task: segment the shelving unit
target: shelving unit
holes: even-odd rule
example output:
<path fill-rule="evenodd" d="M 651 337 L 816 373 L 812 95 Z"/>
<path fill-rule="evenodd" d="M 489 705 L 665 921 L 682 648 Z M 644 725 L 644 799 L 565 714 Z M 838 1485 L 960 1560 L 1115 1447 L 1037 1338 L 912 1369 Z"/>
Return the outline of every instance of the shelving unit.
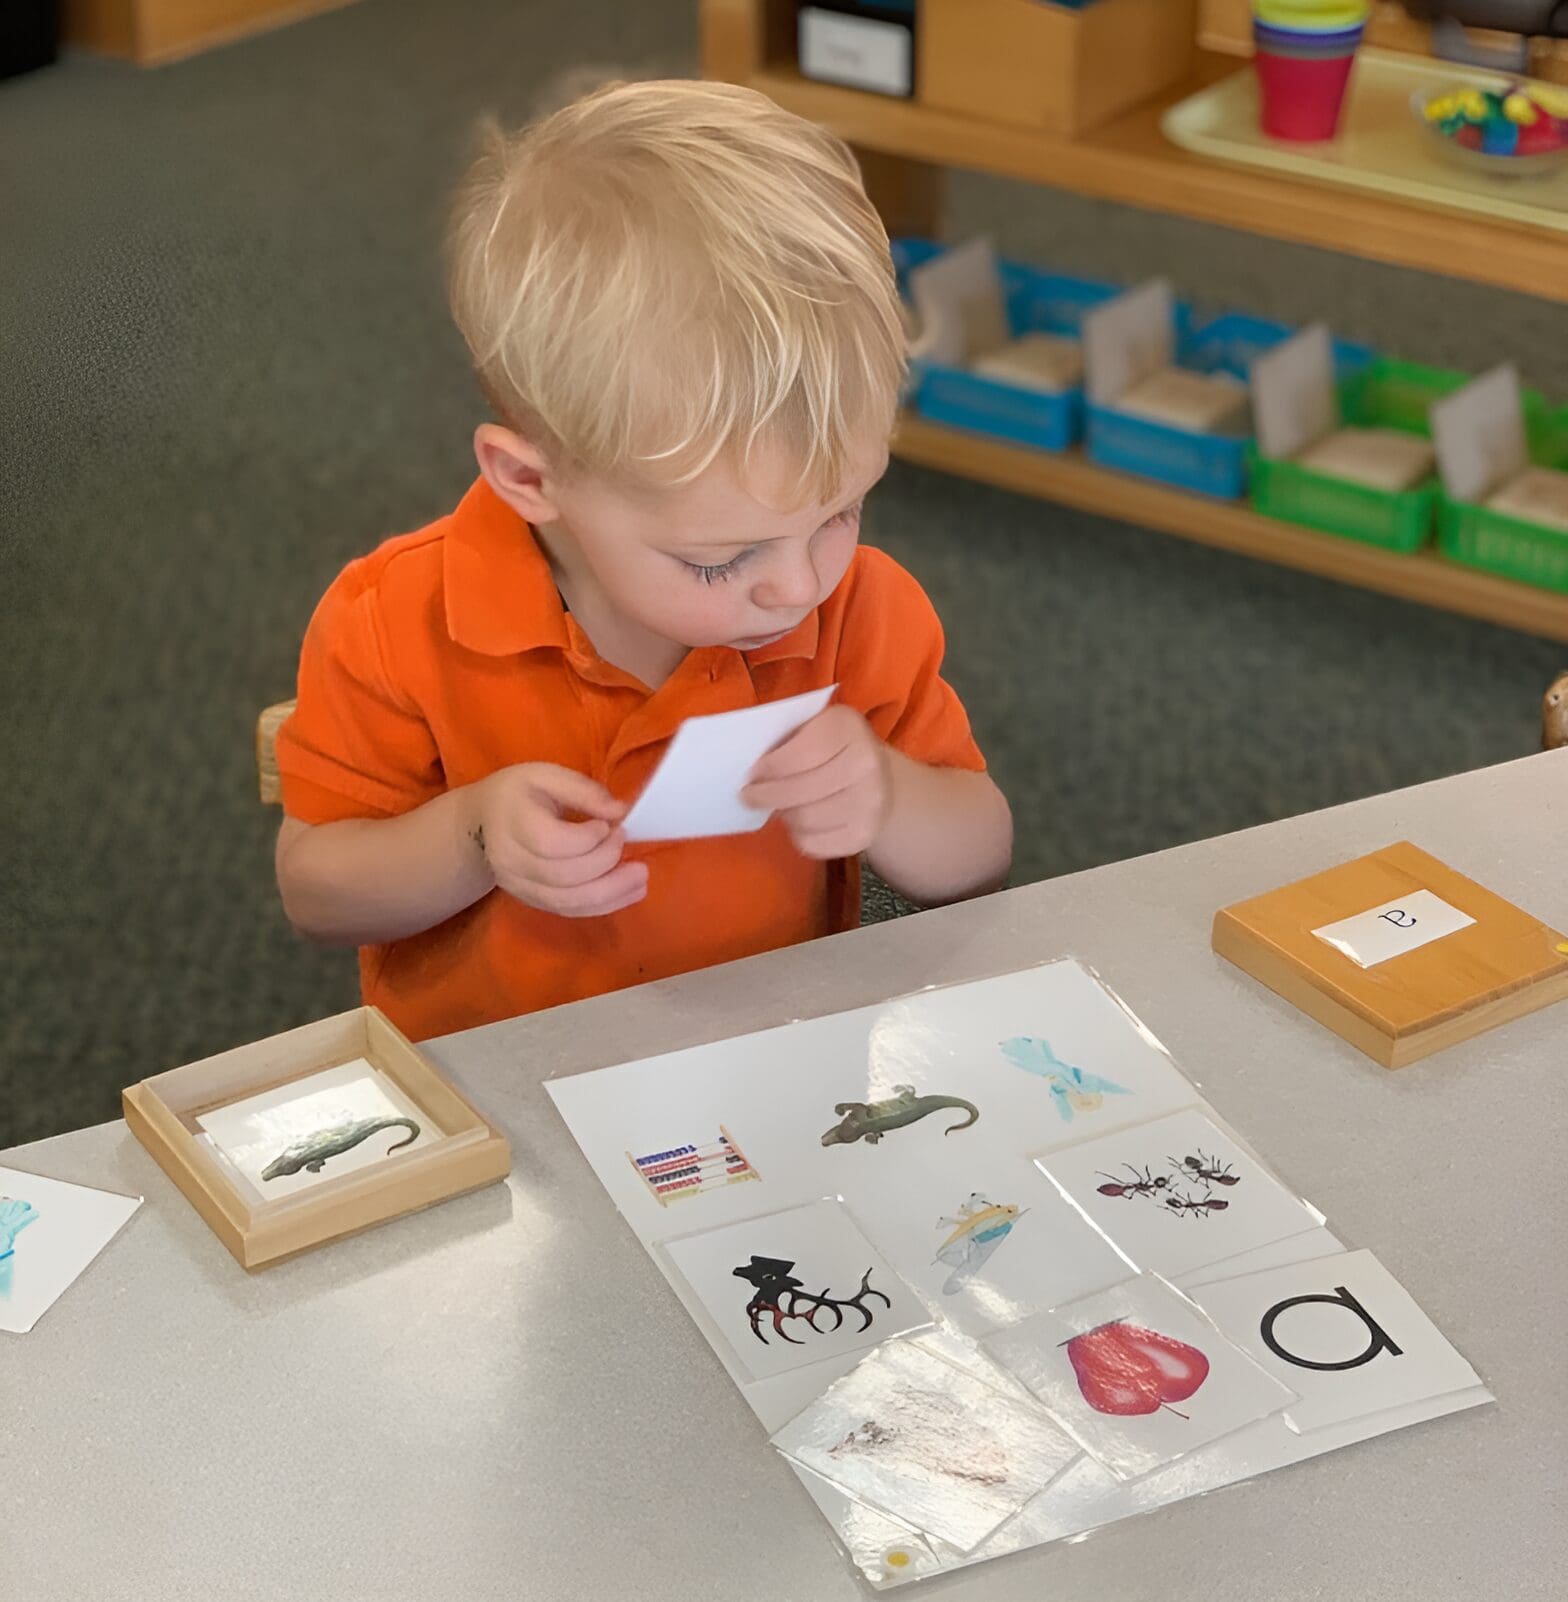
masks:
<path fill-rule="evenodd" d="M 754 86 L 798 114 L 832 128 L 862 153 L 869 187 L 893 231 L 938 233 L 943 171 L 958 168 L 993 173 L 1374 260 L 1513 290 L 1568 304 L 1568 236 L 1517 224 L 1492 222 L 1202 160 L 1168 143 L 1159 124 L 1168 106 L 1241 67 L 1235 57 L 1200 51 L 1195 73 L 1174 90 L 1079 138 L 1069 139 L 966 118 L 905 101 L 807 81 L 793 67 L 793 7 L 770 0 L 699 0 L 705 75 Z M 1568 595 L 1535 589 L 1452 564 L 1437 554 L 1396 555 L 1266 518 L 1244 505 L 1212 502 L 1096 468 L 1079 457 L 1033 452 L 906 418 L 894 443 L 898 456 L 978 480 L 1567 642 Z"/>

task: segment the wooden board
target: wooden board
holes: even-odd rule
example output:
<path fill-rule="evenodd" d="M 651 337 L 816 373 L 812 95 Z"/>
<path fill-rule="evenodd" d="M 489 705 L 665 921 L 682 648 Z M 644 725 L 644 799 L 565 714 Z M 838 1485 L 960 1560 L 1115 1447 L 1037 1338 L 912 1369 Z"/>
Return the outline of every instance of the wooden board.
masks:
<path fill-rule="evenodd" d="M 1480 218 L 1310 182 L 1297 177 L 1220 164 L 1171 144 L 1160 127 L 1169 107 L 1237 70 L 1236 58 L 1201 52 L 1194 74 L 1175 89 L 1085 135 L 1073 138 L 985 121 L 864 92 L 809 82 L 788 66 L 767 66 L 740 77 L 798 114 L 828 126 L 859 147 L 992 173 L 1370 259 L 1512 289 L 1568 303 L 1568 239 L 1554 231 Z"/>
<path fill-rule="evenodd" d="M 200 51 L 352 3 L 352 0 L 63 0 L 62 34 L 70 44 L 111 54 L 128 56 L 140 65 L 158 65 L 186 57 Z"/>
<path fill-rule="evenodd" d="M 1568 996 L 1568 949 L 1562 934 L 1406 841 L 1221 910 L 1215 917 L 1212 940 L 1214 950 L 1387 1067 L 1398 1067 Z M 1476 921 L 1470 925 L 1367 968 L 1312 931 L 1394 901 L 1425 889 Z"/>

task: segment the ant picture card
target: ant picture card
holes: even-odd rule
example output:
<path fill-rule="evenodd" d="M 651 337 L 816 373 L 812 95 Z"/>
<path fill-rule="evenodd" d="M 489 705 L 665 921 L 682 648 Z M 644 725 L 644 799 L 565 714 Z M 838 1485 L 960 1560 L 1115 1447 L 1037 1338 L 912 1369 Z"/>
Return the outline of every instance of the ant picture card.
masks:
<path fill-rule="evenodd" d="M 1167 279 L 1154 279 L 1092 309 L 1082 321 L 1088 396 L 1095 405 L 1114 406 L 1130 388 L 1172 366 L 1175 358 L 1176 332 L 1176 306 L 1173 287 Z"/>
<path fill-rule="evenodd" d="M 1158 1276 L 1146 1274 L 1089 1298 L 1035 1317 L 981 1341 L 983 1351 L 1019 1379 L 1054 1417 L 1096 1460 L 1121 1478 L 1135 1478 L 1281 1410 L 1298 1396 L 1229 1340 L 1195 1305 Z"/>
<path fill-rule="evenodd" d="M 985 1384 L 971 1371 L 958 1369 L 913 1342 L 891 1340 L 861 1362 L 772 1439 L 783 1455 L 842 1487 L 848 1494 L 961 1552 L 968 1552 L 1043 1490 L 1080 1455 L 1079 1445 L 1038 1406 Z"/>
<path fill-rule="evenodd" d="M 1173 1278 L 1323 1225 L 1324 1219 L 1262 1168 L 1229 1133 L 1199 1111 L 1189 1109 L 1158 1121 L 1044 1155 L 1035 1161 L 1069 1199 L 1141 1269 Z"/>
<path fill-rule="evenodd" d="M 292 1194 L 380 1162 L 398 1150 L 422 1146 L 442 1138 L 442 1132 L 390 1078 L 362 1057 L 199 1115 L 194 1120 L 232 1173 L 238 1173 L 245 1193 L 257 1201 L 268 1201 Z"/>
<path fill-rule="evenodd" d="M 1302 1433 L 1481 1384 L 1477 1374 L 1371 1252 L 1362 1250 L 1203 1286 L 1190 1293 L 1224 1333 L 1271 1373 L 1301 1394 L 1284 1413 L 1287 1424 Z"/>
<path fill-rule="evenodd" d="M 930 1315 L 861 1232 L 841 1202 L 831 1198 L 664 1242 L 662 1249 L 745 1371 L 760 1379 L 881 1343 L 891 1336 L 930 1326 Z"/>
<path fill-rule="evenodd" d="M 0 1330 L 27 1334 L 140 1207 L 143 1198 L 114 1194 L 0 1166 Z"/>

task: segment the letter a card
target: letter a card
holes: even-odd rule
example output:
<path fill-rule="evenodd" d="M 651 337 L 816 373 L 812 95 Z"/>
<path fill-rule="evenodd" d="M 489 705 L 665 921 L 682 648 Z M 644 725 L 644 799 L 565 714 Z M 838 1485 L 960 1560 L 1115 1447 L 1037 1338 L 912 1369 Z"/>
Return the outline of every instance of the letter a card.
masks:
<path fill-rule="evenodd" d="M 1205 1285 L 1190 1293 L 1225 1335 L 1273 1375 L 1299 1393 L 1301 1399 L 1286 1409 L 1285 1420 L 1298 1434 L 1477 1386 L 1480 1378 L 1370 1251 L 1360 1250 Z"/>

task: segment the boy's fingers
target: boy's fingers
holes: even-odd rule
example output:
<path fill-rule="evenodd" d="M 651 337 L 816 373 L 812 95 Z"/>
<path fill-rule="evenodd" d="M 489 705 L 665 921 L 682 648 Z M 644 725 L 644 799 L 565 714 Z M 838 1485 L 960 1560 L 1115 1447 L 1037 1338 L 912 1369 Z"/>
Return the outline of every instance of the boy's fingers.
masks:
<path fill-rule="evenodd" d="M 834 714 L 841 709 L 831 708 L 806 724 L 758 761 L 751 774 L 751 782 L 775 779 L 810 771 L 830 761 L 849 745 L 851 725 Z"/>
<path fill-rule="evenodd" d="M 575 917 L 603 916 L 640 901 L 646 893 L 648 878 L 647 863 L 625 863 L 588 884 L 548 893 L 547 909 L 564 916 Z"/>
<path fill-rule="evenodd" d="M 620 863 L 625 843 L 623 833 L 617 828 L 597 846 L 578 855 L 550 857 L 533 854 L 525 871 L 528 879 L 539 885 L 555 889 L 565 889 L 588 884 L 605 876 Z M 606 824 L 594 823 L 593 828 L 608 828 Z M 587 825 L 568 826 L 581 829 Z"/>
<path fill-rule="evenodd" d="M 827 761 L 806 771 L 768 778 L 753 777 L 741 794 L 744 803 L 761 810 L 774 811 L 785 810 L 826 799 L 851 787 L 859 777 L 855 752 L 847 747 L 840 750 Z"/>
<path fill-rule="evenodd" d="M 585 775 L 566 768 L 541 763 L 529 777 L 534 790 L 558 810 L 580 813 L 591 819 L 600 819 L 616 822 L 626 814 L 627 805 L 618 800 L 601 784 Z"/>
<path fill-rule="evenodd" d="M 572 860 L 596 851 L 619 833 L 611 823 L 595 818 L 580 822 L 569 822 L 552 814 L 544 813 L 531 817 L 527 825 L 519 834 L 520 841 L 532 857 L 542 860 Z"/>

